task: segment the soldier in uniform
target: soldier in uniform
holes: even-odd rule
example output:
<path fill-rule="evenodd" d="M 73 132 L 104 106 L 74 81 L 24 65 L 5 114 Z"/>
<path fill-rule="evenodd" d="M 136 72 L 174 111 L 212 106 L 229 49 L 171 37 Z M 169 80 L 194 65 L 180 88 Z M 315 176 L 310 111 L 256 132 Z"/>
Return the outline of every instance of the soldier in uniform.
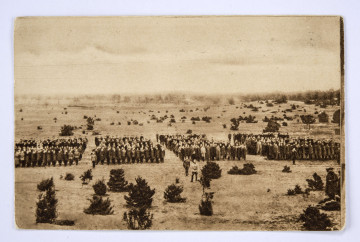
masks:
<path fill-rule="evenodd" d="M 76 165 L 78 165 L 78 164 L 80 157 L 80 153 L 78 149 L 79 148 L 74 148 L 74 160 Z"/>
<path fill-rule="evenodd" d="M 91 153 L 91 156 L 92 166 L 94 169 L 96 165 L 96 161 L 97 157 L 95 153 L 95 152 L 94 148 Z"/>

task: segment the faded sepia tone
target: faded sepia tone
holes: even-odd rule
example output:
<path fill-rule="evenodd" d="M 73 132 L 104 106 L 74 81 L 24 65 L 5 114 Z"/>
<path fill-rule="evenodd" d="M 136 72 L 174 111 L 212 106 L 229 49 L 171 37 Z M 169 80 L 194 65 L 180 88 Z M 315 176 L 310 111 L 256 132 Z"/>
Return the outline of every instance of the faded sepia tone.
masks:
<path fill-rule="evenodd" d="M 99 229 L 206 230 L 314 230 L 306 226 L 300 217 L 309 206 L 323 215 L 329 224 L 323 228 L 319 224 L 315 230 L 341 230 L 345 224 L 345 180 L 343 32 L 342 18 L 335 16 L 164 16 L 160 17 L 22 17 L 16 19 L 14 32 L 15 156 L 15 215 L 17 227 L 24 229 Z M 155 192 L 150 206 L 144 208 L 151 224 L 142 228 L 138 223 L 128 224 L 131 211 L 139 212 L 140 207 L 128 204 L 129 189 L 115 192 L 108 184 L 105 196 L 94 196 L 93 185 L 102 179 L 107 185 L 111 169 L 123 169 L 126 181 L 135 184 L 135 178 L 142 177 Z M 39 191 L 37 185 L 43 180 L 53 177 L 57 202 L 55 218 L 47 222 L 39 221 L 39 202 L 47 191 Z M 210 181 L 210 187 L 191 180 L 197 165 L 197 179 L 204 178 L 202 168 L 213 161 L 221 168 L 221 176 Z M 100 198 L 111 201 L 112 211 L 109 215 L 89 214 L 90 199 Z M 179 202 L 168 201 L 164 193 L 171 184 L 183 188 L 181 196 L 187 200 Z M 255 166 L 256 173 L 251 175 L 233 175 L 231 171 L 236 166 L 240 169 L 250 163 Z M 199 205 L 206 200 L 206 194 L 211 194 L 212 213 L 209 217 L 200 213 Z M 311 187 L 314 172 L 323 180 L 323 189 Z M 92 169 L 92 181 L 82 182 L 80 177 L 87 169 Z M 63 125 L 70 125 L 73 129 L 70 136 L 59 135 Z M 74 164 L 64 166 L 65 154 L 73 156 Z M 296 194 L 288 192 L 298 184 L 302 190 Z M 332 194 L 331 182 L 341 189 Z M 75 176 L 70 182 L 64 178 L 69 172 Z M 276 130 L 267 129 L 271 124 L 278 126 Z M 285 166 L 290 167 L 291 172 L 282 172 Z M 304 121 L 310 114 L 314 121 Z M 185 175 L 188 164 L 190 175 Z M 120 153 L 124 149 L 124 159 Z"/>

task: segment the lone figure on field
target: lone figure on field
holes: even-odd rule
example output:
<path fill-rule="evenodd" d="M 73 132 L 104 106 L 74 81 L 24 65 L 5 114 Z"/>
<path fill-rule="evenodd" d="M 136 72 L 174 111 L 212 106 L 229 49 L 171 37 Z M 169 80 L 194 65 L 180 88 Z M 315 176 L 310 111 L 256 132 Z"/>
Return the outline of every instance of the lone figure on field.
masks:
<path fill-rule="evenodd" d="M 195 181 L 197 181 L 198 170 L 198 166 L 196 162 L 196 160 L 193 160 L 191 163 L 190 167 L 191 167 L 192 174 L 191 178 L 191 182 L 193 182 L 193 179 L 195 175 Z"/>
<path fill-rule="evenodd" d="M 292 150 L 292 157 L 293 165 L 295 165 L 295 162 L 297 151 L 295 147 L 295 145 Z"/>
<path fill-rule="evenodd" d="M 188 173 L 190 165 L 190 160 L 187 158 L 185 158 L 183 164 L 183 165 L 185 169 L 185 175 L 188 176 Z"/>
<path fill-rule="evenodd" d="M 96 163 L 96 159 L 97 157 L 95 153 L 95 150 L 92 150 L 91 155 L 91 159 L 93 168 L 95 168 Z"/>

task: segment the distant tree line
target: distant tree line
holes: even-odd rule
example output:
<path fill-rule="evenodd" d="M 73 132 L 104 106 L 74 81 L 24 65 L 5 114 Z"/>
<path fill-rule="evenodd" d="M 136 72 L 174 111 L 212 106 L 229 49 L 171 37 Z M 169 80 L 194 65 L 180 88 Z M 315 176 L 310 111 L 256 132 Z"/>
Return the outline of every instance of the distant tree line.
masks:
<path fill-rule="evenodd" d="M 245 95 L 241 98 L 245 101 L 251 101 L 272 100 L 283 100 L 283 104 L 285 100 L 300 101 L 304 102 L 306 104 L 330 105 L 340 105 L 340 101 L 341 99 L 340 94 L 340 90 L 335 90 L 331 89 L 326 91 L 317 91 L 319 90 L 292 93 L 284 94 L 285 93 L 276 92 L 260 94 L 253 94 Z"/>

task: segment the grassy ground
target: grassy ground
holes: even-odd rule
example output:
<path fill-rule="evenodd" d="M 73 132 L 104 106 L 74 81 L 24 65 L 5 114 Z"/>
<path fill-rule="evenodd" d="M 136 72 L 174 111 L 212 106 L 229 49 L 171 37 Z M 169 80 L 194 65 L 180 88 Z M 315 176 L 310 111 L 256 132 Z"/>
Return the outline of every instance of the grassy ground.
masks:
<path fill-rule="evenodd" d="M 56 229 L 128 229 L 122 219 L 123 213 L 127 210 L 125 206 L 124 193 L 108 193 L 114 207 L 114 215 L 103 216 L 97 215 L 88 215 L 82 212 L 89 204 L 88 198 L 93 194 L 92 184 L 99 179 L 108 180 L 110 169 L 121 167 L 125 170 L 126 179 L 130 182 L 134 182 L 137 176 L 141 176 L 147 180 L 149 185 L 156 190 L 151 211 L 154 215 L 152 229 L 197 230 L 301 230 L 301 224 L 298 220 L 299 215 L 308 205 L 316 204 L 325 197 L 324 192 L 311 192 L 310 196 L 286 196 L 287 189 L 292 188 L 298 183 L 305 190 L 306 178 L 311 178 L 313 173 L 317 172 L 325 182 L 326 167 L 335 167 L 336 173 L 339 168 L 335 161 L 320 162 L 314 161 L 299 162 L 294 166 L 288 161 L 268 161 L 259 156 L 249 156 L 247 161 L 254 164 L 258 173 L 250 176 L 227 175 L 227 171 L 234 165 L 241 167 L 244 161 L 218 161 L 222 171 L 222 178 L 212 181 L 211 189 L 215 192 L 214 201 L 214 215 L 210 217 L 200 216 L 198 208 L 202 193 L 202 189 L 199 183 L 190 183 L 190 177 L 185 177 L 181 161 L 171 152 L 167 150 L 165 164 L 146 164 L 98 166 L 93 170 L 94 180 L 88 185 L 82 185 L 79 176 L 91 166 L 89 153 L 94 144 L 92 133 L 83 135 L 81 129 L 75 131 L 75 136 L 85 136 L 89 138 L 89 146 L 80 165 L 71 167 L 15 168 L 15 194 L 16 224 L 21 228 Z M 282 113 L 274 114 L 270 112 L 290 108 L 289 104 L 269 108 L 257 103 L 253 103 L 263 108 L 256 112 L 252 112 L 248 109 L 235 105 L 212 106 L 208 111 L 201 111 L 205 106 L 189 105 L 180 106 L 170 105 L 135 105 L 117 106 L 105 103 L 100 106 L 72 107 L 62 104 L 49 106 L 29 103 L 15 104 L 15 139 L 35 137 L 40 138 L 56 138 L 62 124 L 68 124 L 85 127 L 86 122 L 83 115 L 96 116 L 103 119 L 95 123 L 95 129 L 100 131 L 102 135 L 143 135 L 155 140 L 155 134 L 184 133 L 190 128 L 195 133 L 205 133 L 210 138 L 226 141 L 231 119 L 245 113 L 257 116 L 258 124 L 240 124 L 239 132 L 260 133 L 267 124 L 261 121 L 264 116 L 274 115 L 280 117 Z M 57 193 L 59 219 L 75 220 L 75 226 L 70 227 L 35 223 L 35 212 L 38 193 L 36 186 L 41 180 L 53 176 Z M 288 122 L 289 127 L 281 127 L 280 131 L 291 135 L 339 139 L 339 137 L 334 135 L 335 124 L 313 124 L 311 130 L 296 120 Z M 186 203 L 172 204 L 164 202 L 163 193 L 167 186 L 174 182 L 176 177 L 180 178 L 180 182 L 184 187 L 183 196 L 187 198 Z M 288 116 L 313 113 L 324 109 L 331 116 L 337 107 L 329 107 L 325 109 L 298 103 L 303 111 L 287 113 Z M 160 116 L 174 114 L 177 123 L 169 127 L 166 122 L 157 123 L 149 118 L 153 114 Z M 194 125 L 189 121 L 192 116 L 210 116 L 214 120 L 210 123 L 198 122 Z M 335 224 L 339 228 L 340 212 L 327 212 Z M 59 179 L 70 171 L 76 176 L 74 181 Z M 144 126 L 132 125 L 128 126 L 125 121 L 137 119 Z M 283 165 L 290 165 L 293 173 L 281 173 Z M 179 123 L 182 116 L 187 116 L 187 123 Z M 39 125 L 43 126 L 43 130 L 36 130 Z M 183 107 L 187 112 L 178 112 Z M 227 129 L 223 128 L 222 124 L 227 124 Z M 68 114 L 64 114 L 66 106 Z M 115 121 L 115 125 L 109 124 Z M 53 120 L 56 116 L 57 122 Z"/>

